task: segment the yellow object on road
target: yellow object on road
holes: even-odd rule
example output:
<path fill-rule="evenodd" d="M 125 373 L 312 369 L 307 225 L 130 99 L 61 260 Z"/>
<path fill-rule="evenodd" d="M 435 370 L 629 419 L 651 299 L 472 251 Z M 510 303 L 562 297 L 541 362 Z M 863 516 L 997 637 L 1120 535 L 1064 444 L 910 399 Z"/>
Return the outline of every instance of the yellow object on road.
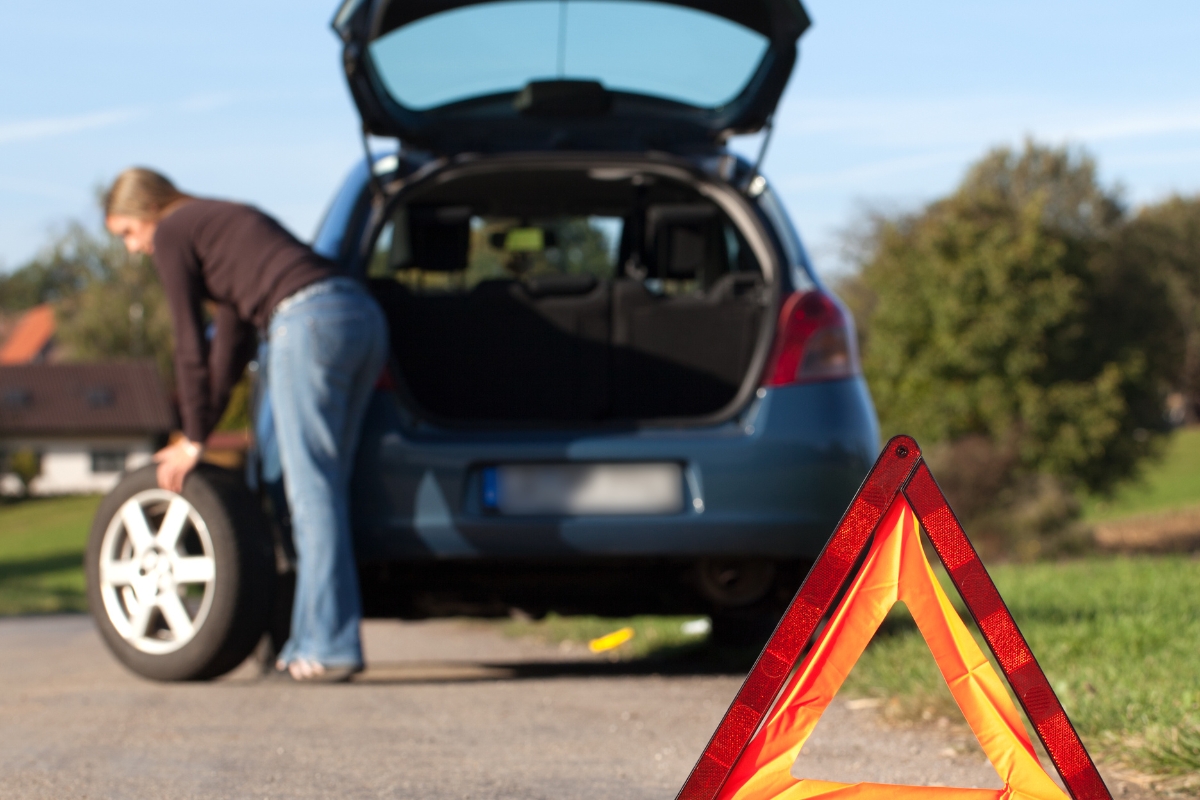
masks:
<path fill-rule="evenodd" d="M 631 627 L 625 627 L 618 630 L 595 639 L 589 641 L 588 647 L 591 652 L 598 653 L 614 649 L 634 638 L 635 632 Z"/>

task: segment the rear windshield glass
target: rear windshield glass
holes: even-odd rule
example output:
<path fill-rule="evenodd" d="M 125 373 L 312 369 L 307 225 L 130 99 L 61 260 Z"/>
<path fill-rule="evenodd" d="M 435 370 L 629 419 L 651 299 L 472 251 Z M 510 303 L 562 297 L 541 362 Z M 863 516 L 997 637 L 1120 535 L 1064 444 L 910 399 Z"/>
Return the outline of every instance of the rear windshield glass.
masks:
<path fill-rule="evenodd" d="M 405 107 L 422 110 L 478 96 L 517 91 L 532 80 L 595 80 L 611 90 L 653 96 L 704 108 L 716 108 L 735 98 L 753 75 L 769 44 L 759 33 L 713 14 L 664 3 L 615 0 L 519 0 L 473 5 L 433 15 L 390 32 L 370 45 L 371 57 L 390 95 Z"/>

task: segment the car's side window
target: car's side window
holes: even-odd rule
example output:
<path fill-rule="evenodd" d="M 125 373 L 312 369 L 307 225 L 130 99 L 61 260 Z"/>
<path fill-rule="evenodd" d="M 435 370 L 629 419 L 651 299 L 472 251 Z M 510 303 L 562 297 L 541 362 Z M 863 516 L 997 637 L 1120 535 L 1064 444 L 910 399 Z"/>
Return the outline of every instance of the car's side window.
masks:
<path fill-rule="evenodd" d="M 359 162 L 348 176 L 324 215 L 313 238 L 312 247 L 315 252 L 328 259 L 340 262 L 344 254 L 345 242 L 357 238 L 351 235 L 362 231 L 363 215 L 355 212 L 366 203 L 367 172 L 365 162 Z"/>
<path fill-rule="evenodd" d="M 757 198 L 759 207 L 773 227 L 782 246 L 788 262 L 791 279 L 796 290 L 804 290 L 815 286 L 814 272 L 806 251 L 792 222 L 774 191 L 768 186 Z"/>

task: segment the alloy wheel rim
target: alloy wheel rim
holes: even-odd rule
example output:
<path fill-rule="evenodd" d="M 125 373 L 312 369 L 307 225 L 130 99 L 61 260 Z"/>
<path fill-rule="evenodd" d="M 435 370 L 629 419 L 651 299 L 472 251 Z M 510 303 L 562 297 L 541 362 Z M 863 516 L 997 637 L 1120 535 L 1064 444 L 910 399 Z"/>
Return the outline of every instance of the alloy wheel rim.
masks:
<path fill-rule="evenodd" d="M 201 516 L 190 502 L 174 492 L 154 488 L 136 494 L 122 505 L 108 525 L 101 546 L 99 562 L 99 587 L 108 619 L 125 641 L 141 652 L 158 656 L 176 651 L 192 640 L 204 624 L 214 596 L 216 565 L 211 536 Z"/>

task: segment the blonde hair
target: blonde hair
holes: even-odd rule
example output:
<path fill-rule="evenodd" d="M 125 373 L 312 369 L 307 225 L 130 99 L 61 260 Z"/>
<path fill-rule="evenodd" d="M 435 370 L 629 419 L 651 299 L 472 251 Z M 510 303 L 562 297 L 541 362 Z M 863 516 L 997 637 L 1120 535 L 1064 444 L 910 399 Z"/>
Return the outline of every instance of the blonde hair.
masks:
<path fill-rule="evenodd" d="M 127 216 L 139 219 L 157 220 L 169 205 L 188 196 L 177 189 L 167 177 L 153 170 L 140 167 L 132 167 L 121 172 L 105 195 L 104 208 L 106 216 Z"/>

